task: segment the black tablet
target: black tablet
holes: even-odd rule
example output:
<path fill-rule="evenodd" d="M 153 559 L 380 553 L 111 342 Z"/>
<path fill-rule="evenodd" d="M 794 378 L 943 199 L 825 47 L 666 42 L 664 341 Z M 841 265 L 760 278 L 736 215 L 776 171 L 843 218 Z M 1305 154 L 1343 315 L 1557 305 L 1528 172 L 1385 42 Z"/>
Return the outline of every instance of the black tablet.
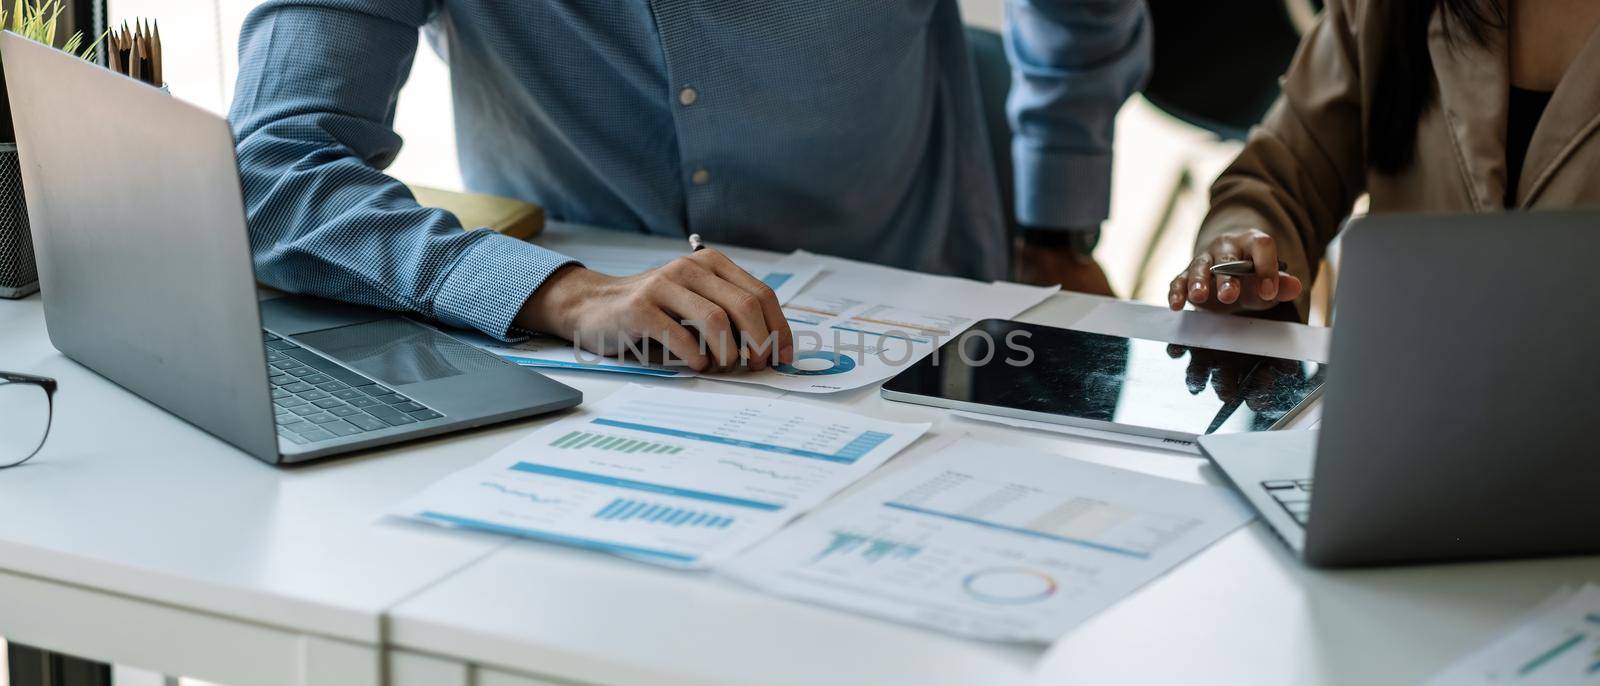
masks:
<path fill-rule="evenodd" d="M 1267 357 L 994 319 L 982 321 L 884 384 L 881 392 L 886 399 L 1188 442 L 1201 435 L 1271 430 L 1288 421 L 1321 391 L 1327 366 L 1318 362 Z"/>

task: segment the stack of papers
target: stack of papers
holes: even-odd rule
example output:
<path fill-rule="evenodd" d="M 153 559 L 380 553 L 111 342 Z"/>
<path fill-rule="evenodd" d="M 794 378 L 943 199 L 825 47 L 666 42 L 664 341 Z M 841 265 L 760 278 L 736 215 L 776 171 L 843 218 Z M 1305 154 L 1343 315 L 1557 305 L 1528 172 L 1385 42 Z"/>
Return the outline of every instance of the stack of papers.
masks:
<path fill-rule="evenodd" d="M 533 433 L 480 464 L 447 477 L 403 505 L 394 513 L 439 525 L 471 528 L 600 550 L 662 565 L 696 568 L 716 564 L 778 530 L 782 525 L 869 473 L 922 435 L 929 425 L 887 422 L 799 403 L 631 385 L 607 398 Z"/>
<path fill-rule="evenodd" d="M 987 640 L 1047 643 L 1253 518 L 1253 513 L 1228 489 L 1180 482 L 1061 457 L 963 438 L 937 453 L 811 515 L 729 563 L 722 571 L 743 582 L 773 593 L 964 636 Z"/>
<path fill-rule="evenodd" d="M 757 372 L 700 375 L 683 366 L 657 366 L 588 354 L 559 339 L 537 337 L 518 344 L 505 344 L 470 335 L 462 338 L 488 351 L 525 366 L 636 374 L 660 378 L 698 376 L 806 393 L 827 393 L 858 388 L 882 381 L 924 357 L 983 318 L 1011 318 L 1043 301 L 1059 289 L 974 281 L 930 275 L 796 251 L 776 264 L 746 263 L 740 265 L 774 289 L 796 336 L 796 362 Z M 567 251 L 591 269 L 615 275 L 638 273 L 664 264 L 683 253 L 633 248 L 575 246 Z"/>
<path fill-rule="evenodd" d="M 1514 627 L 1486 646 L 1459 661 L 1427 682 L 1427 686 L 1469 686 L 1499 684 L 1525 684 L 1531 686 L 1563 686 L 1577 684 L 1600 684 L 1600 585 L 1586 584 L 1581 590 L 1563 589 L 1548 599 Z"/>

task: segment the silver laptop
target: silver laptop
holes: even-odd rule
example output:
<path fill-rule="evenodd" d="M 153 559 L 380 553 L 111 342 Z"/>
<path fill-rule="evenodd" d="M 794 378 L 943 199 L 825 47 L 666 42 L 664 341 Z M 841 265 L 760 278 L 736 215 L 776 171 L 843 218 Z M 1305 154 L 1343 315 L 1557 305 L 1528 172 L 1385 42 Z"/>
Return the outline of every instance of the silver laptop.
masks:
<path fill-rule="evenodd" d="M 144 85 L 12 34 L 4 34 L 0 46 L 16 129 L 50 339 L 62 353 L 144 398 L 260 459 L 273 463 L 294 462 L 571 407 L 582 401 L 580 392 L 489 355 L 432 328 L 387 312 L 291 296 L 259 303 L 231 131 L 227 121 Z"/>
<path fill-rule="evenodd" d="M 1321 430 L 1208 436 L 1198 440 L 1202 449 L 1304 561 L 1319 566 L 1364 565 L 1600 552 L 1600 451 L 1593 436 L 1600 427 L 1600 274 L 1600 212 L 1563 212 L 1446 216 L 1382 216 L 1357 220 L 1347 229 Z"/>

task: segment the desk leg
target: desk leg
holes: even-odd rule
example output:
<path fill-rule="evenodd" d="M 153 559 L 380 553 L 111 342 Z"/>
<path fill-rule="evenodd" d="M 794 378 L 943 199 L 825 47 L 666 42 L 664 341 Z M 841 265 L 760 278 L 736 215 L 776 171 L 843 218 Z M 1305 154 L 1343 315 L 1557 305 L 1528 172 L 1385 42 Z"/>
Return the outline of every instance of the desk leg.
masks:
<path fill-rule="evenodd" d="M 11 686 L 111 686 L 111 667 L 107 665 L 12 643 L 7 646 Z"/>

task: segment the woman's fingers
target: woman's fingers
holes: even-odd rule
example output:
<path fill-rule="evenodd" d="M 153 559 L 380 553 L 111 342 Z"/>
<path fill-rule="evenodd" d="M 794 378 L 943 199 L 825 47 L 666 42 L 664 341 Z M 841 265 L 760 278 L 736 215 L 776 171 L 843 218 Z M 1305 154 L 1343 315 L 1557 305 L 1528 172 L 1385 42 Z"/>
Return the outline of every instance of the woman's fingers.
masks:
<path fill-rule="evenodd" d="M 1213 263 L 1213 259 L 1209 252 L 1203 252 L 1194 258 L 1188 271 L 1187 297 L 1190 302 L 1200 306 L 1204 304 L 1210 299 L 1210 279 L 1209 268 Z"/>
<path fill-rule="evenodd" d="M 1275 302 L 1280 291 L 1278 261 L 1278 253 L 1275 242 L 1271 236 L 1257 229 L 1252 229 L 1247 234 L 1244 244 L 1255 266 L 1258 281 L 1257 293 L 1262 301 Z"/>
<path fill-rule="evenodd" d="M 1169 296 L 1168 298 L 1169 308 L 1175 311 L 1182 310 L 1187 302 L 1185 293 L 1187 280 L 1187 271 L 1181 273 L 1170 282 L 1169 287 Z"/>
<path fill-rule="evenodd" d="M 1216 299 L 1220 303 L 1226 305 L 1233 305 L 1239 301 L 1241 293 L 1241 282 L 1238 278 L 1227 275 L 1220 274 L 1214 275 Z M 1222 240 L 1217 241 L 1214 258 L 1217 264 L 1238 261 L 1240 252 L 1237 245 L 1226 236 Z"/>
<path fill-rule="evenodd" d="M 1290 302 L 1299 298 L 1302 294 L 1304 290 L 1303 282 L 1293 275 L 1286 272 L 1280 272 L 1277 277 L 1280 284 L 1278 290 L 1276 302 Z"/>

